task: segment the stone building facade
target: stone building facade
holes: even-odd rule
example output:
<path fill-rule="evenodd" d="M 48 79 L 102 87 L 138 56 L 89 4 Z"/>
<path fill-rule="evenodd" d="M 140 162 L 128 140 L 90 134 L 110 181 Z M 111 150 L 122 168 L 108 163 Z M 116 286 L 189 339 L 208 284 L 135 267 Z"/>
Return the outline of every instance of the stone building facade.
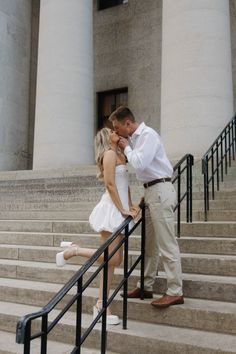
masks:
<path fill-rule="evenodd" d="M 120 104 L 128 104 L 139 121 L 143 120 L 162 135 L 170 159 L 176 159 L 189 152 L 199 158 L 234 114 L 236 85 L 236 0 L 104 0 L 0 0 L 0 113 L 0 170 L 65 168 L 80 165 L 94 164 L 93 136 L 104 123 L 111 110 Z"/>

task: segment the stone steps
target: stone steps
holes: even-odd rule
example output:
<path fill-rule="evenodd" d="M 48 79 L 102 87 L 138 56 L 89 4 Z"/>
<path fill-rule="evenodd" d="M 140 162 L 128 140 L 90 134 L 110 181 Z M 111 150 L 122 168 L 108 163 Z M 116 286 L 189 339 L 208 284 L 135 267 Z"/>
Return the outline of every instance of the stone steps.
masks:
<path fill-rule="evenodd" d="M 207 222 L 198 221 L 200 222 L 187 223 L 183 222 L 181 225 L 181 235 L 186 236 L 199 236 L 206 235 L 204 236 L 225 237 L 235 237 L 236 235 L 236 222 L 234 221 L 226 221 L 220 222 L 222 221 L 215 222 L 211 221 Z"/>
<path fill-rule="evenodd" d="M 24 219 L 45 220 L 77 220 L 81 219 L 85 220 L 88 219 L 92 209 L 88 210 L 84 209 L 85 210 L 57 210 L 53 211 L 53 210 L 44 211 L 40 210 L 32 211 L 0 211 L 0 222 L 2 220 L 1 219 L 6 220 L 20 220 Z"/>
<path fill-rule="evenodd" d="M 18 345 L 20 344 L 15 343 L 15 333 L 8 332 L 4 331 L 0 331 L 0 354 L 22 354 L 23 350 L 23 345 Z M 73 346 L 69 344 L 65 344 L 61 342 L 56 341 L 48 340 L 47 349 L 49 354 L 70 354 L 74 347 Z M 32 342 L 31 347 L 31 354 L 39 354 L 40 352 L 40 341 L 41 340 L 37 339 Z M 100 350 L 99 349 L 87 348 L 82 348 L 81 353 L 82 354 L 100 354 Z M 109 351 L 107 351 L 107 354 L 117 354 L 117 353 Z"/>
<path fill-rule="evenodd" d="M 71 171 L 52 172 L 44 171 L 33 171 L 4 174 L 12 180 L 6 182 L 0 172 L 0 354 L 4 353 L 17 354 L 22 351 L 22 346 L 13 344 L 16 321 L 20 316 L 36 311 L 45 305 L 78 270 L 86 260 L 80 258 L 74 259 L 61 269 L 55 266 L 55 254 L 60 250 L 59 245 L 62 240 L 77 242 L 82 246 L 97 248 L 100 244 L 100 236 L 92 232 L 87 217 L 105 189 L 95 177 L 94 166 L 87 170 L 82 168 Z M 173 306 L 165 310 L 158 310 L 150 306 L 150 300 L 130 299 L 128 309 L 128 330 L 124 331 L 121 325 L 108 329 L 108 349 L 122 353 L 137 354 L 141 353 L 178 354 L 192 353 L 197 354 L 216 354 L 236 353 L 236 224 L 235 220 L 236 202 L 236 170 L 234 166 L 216 194 L 216 199 L 210 202 L 209 222 L 203 222 L 203 202 L 202 181 L 201 173 L 194 171 L 193 215 L 195 221 L 191 224 L 182 223 L 179 242 L 182 259 L 185 304 L 181 306 Z M 67 353 L 67 346 L 72 344 L 75 320 L 74 307 L 61 321 L 50 340 L 56 353 Z M 87 328 L 91 319 L 92 307 L 96 300 L 98 292 L 99 276 L 86 291 L 83 301 L 83 327 Z M 92 348 L 81 352 L 92 354 L 99 353 L 100 324 L 85 342 L 86 347 Z M 166 278 L 160 267 L 154 286 L 155 298 L 166 291 Z M 130 237 L 130 262 L 136 259 L 140 245 L 140 237 L 137 229 L 137 235 Z M 134 201 L 138 201 L 142 193 L 142 188 L 131 175 L 131 187 Z M 113 312 L 121 316 L 122 299 L 118 294 L 112 304 Z M 140 275 L 138 268 L 133 273 L 129 281 L 129 288 L 135 287 Z M 118 285 L 122 278 L 123 271 L 120 267 L 115 270 L 114 286 Z M 97 269 L 95 264 L 85 277 L 84 282 Z M 75 293 L 73 288 L 66 297 L 67 301 Z M 53 317 L 63 305 L 58 304 L 58 308 L 52 312 Z M 7 337 L 12 346 L 6 348 L 5 341 Z M 186 216 L 182 205 L 182 217 Z"/>
<path fill-rule="evenodd" d="M 26 180 L 25 186 L 6 185 L 3 189 L 0 183 L 0 204 L 17 204 L 24 203 L 28 204 L 41 203 L 41 204 L 45 203 L 50 204 L 50 203 L 83 202 L 96 202 L 101 196 L 105 189 L 101 182 L 97 183 L 95 179 L 90 182 L 84 182 L 79 179 L 75 185 L 66 186 L 65 184 L 53 185 L 50 187 L 46 186 L 42 187 L 38 185 L 31 186 Z M 219 192 L 215 189 L 215 195 L 216 199 L 223 199 L 230 194 L 235 197 L 236 193 L 236 179 L 234 176 L 234 180 L 221 183 Z M 130 185 L 133 198 L 137 201 L 143 194 L 143 187 L 134 180 Z M 194 200 L 202 199 L 204 198 L 202 182 L 198 185 L 194 185 L 193 190 L 193 194 Z M 185 186 L 181 189 L 185 191 Z M 211 188 L 210 190 L 210 196 L 211 194 Z"/>
<path fill-rule="evenodd" d="M 212 210 L 210 207 L 207 218 L 208 221 L 236 221 L 236 210 Z M 205 216 L 204 211 L 195 211 L 193 214 L 193 220 L 204 220 Z"/>
<path fill-rule="evenodd" d="M 177 306 L 171 307 L 165 311 L 159 310 L 150 306 L 150 301 L 144 301 L 137 299 L 130 299 L 129 302 L 128 318 L 137 321 L 142 317 L 142 322 L 182 327 L 222 333 L 236 334 L 236 303 L 228 303 L 217 301 L 186 298 L 183 306 Z M 62 285 L 36 282 L 33 283 L 29 281 L 0 278 L 0 301 L 4 301 L 7 297 L 8 302 L 36 306 L 43 306 L 61 289 Z M 97 294 L 97 289 L 92 288 L 88 288 L 85 293 L 83 304 L 83 313 L 92 315 L 92 308 L 96 302 Z M 112 304 L 112 310 L 122 318 L 122 299 L 118 294 Z M 56 307 L 61 310 L 73 296 L 77 290 L 72 289 L 66 297 L 67 298 Z M 75 312 L 75 306 L 70 309 Z M 190 317 L 193 320 L 189 321 Z M 158 297 L 157 294 L 154 299 Z"/>
<path fill-rule="evenodd" d="M 23 352 L 23 345 L 18 345 L 20 344 L 15 343 L 15 334 L 8 332 L 4 331 L 0 331 L 0 354 L 22 354 Z M 55 341 L 48 341 L 48 352 L 51 354 L 59 354 L 57 353 L 69 354 L 73 348 L 70 344 L 59 343 Z M 40 352 L 40 345 L 39 340 L 35 340 L 32 344 L 31 351 L 32 354 L 35 354 Z M 88 350 L 86 354 L 91 354 Z M 99 353 L 98 350 L 97 353 Z M 86 353 L 85 351 L 84 354 Z"/>
<path fill-rule="evenodd" d="M 236 276 L 236 255 L 224 255 L 220 254 L 216 255 L 204 254 L 189 254 L 181 253 L 182 269 L 186 273 L 201 274 L 223 275 L 230 276 Z M 0 259 L 4 259 L 24 261 L 55 263 L 56 253 L 62 250 L 60 248 L 44 246 L 9 245 L 0 245 Z M 87 258 L 79 257 L 74 257 L 67 262 L 70 264 L 83 265 Z M 129 253 L 129 265 L 132 265 L 140 254 L 138 251 L 130 250 Z M 163 270 L 162 264 L 160 264 L 160 270 Z"/>
<path fill-rule="evenodd" d="M 80 221 L 68 220 L 13 220 L 0 220 L 0 231 L 42 232 L 65 233 L 91 233 L 92 231 L 89 225 L 88 221 L 85 221 L 79 220 Z M 236 237 L 236 221 L 216 222 L 204 222 L 200 221 L 198 222 L 188 223 L 182 222 L 181 227 L 181 234 L 184 236 L 203 236 L 201 235 L 211 236 Z"/>
<path fill-rule="evenodd" d="M 77 243 L 82 247 L 98 248 L 101 243 L 100 236 L 96 234 L 73 234 L 58 233 L 22 232 L 0 231 L 0 244 L 17 245 L 46 246 L 53 246 L 58 247 L 60 246 L 60 242 L 64 240 Z M 218 237 L 196 236 L 192 237 L 182 236 L 177 239 L 180 246 L 181 252 L 186 253 L 215 254 L 236 255 L 236 240 L 232 237 Z M 131 235 L 129 243 L 131 249 L 135 251 L 140 250 L 140 236 Z"/>
<path fill-rule="evenodd" d="M 69 209 L 61 210 L 31 210 L 19 211 L 21 210 L 13 211 L 0 211 L 0 220 L 20 220 L 24 219 L 41 220 L 88 220 L 91 213 L 92 208 L 87 210 L 86 208 L 82 210 L 67 210 Z M 236 209 L 230 210 L 211 209 L 208 213 L 208 221 L 236 221 Z M 203 210 L 195 210 L 193 212 L 193 221 L 204 221 L 205 215 Z M 184 221 L 186 220 L 186 212 L 183 207 L 181 210 L 181 220 Z"/>
<path fill-rule="evenodd" d="M 63 268 L 59 268 L 53 263 L 37 262 L 2 259 L 0 261 L 0 277 L 21 280 L 27 280 L 40 282 L 57 283 L 59 281 L 63 284 L 67 282 L 80 268 L 80 265 L 68 264 Z M 183 275 L 184 283 L 184 292 L 187 297 L 235 302 L 236 282 L 236 278 L 232 276 L 206 275 L 202 274 L 194 274 L 187 273 Z M 155 293 L 165 293 L 166 281 L 164 273 L 160 271 L 155 283 Z M 139 271 L 135 270 L 129 281 L 130 288 L 135 287 L 140 275 Z M 114 286 L 118 285 L 122 278 L 123 270 L 117 267 L 114 278 Z M 96 269 L 95 265 L 86 273 L 85 280 L 89 278 L 93 274 Z M 91 284 L 92 287 L 98 287 L 99 279 L 97 276 Z"/>
<path fill-rule="evenodd" d="M 82 188 L 75 190 L 66 191 L 62 189 L 61 191 L 44 191 L 26 192 L 22 191 L 17 193 L 13 191 L 10 195 L 9 192 L 0 192 L 0 205 L 10 205 L 12 208 L 14 205 L 27 204 L 25 205 L 40 204 L 54 205 L 57 203 L 61 204 L 66 203 L 96 203 L 104 192 L 104 187 L 90 187 L 88 188 Z M 215 193 L 215 200 L 225 199 L 229 196 L 235 198 L 236 194 L 236 182 L 235 185 L 230 184 L 228 187 L 221 191 Z M 135 187 L 131 186 L 132 199 L 137 203 L 143 195 L 143 187 Z M 194 200 L 204 200 L 204 194 L 202 189 L 195 189 L 193 192 L 193 196 Z"/>
<path fill-rule="evenodd" d="M 194 354 L 204 354 L 233 353 L 233 350 L 236 346 L 236 339 L 235 335 L 209 332 L 205 332 L 204 336 L 201 330 L 192 329 L 148 323 L 138 321 L 128 320 L 128 330 L 123 330 L 121 325 L 108 327 L 108 349 L 119 348 L 119 353 L 143 354 L 144 353 L 151 354 L 155 353 L 160 354 L 180 354 L 190 352 Z M 5 302 L 0 302 L 0 329 L 6 331 L 10 331 L 12 327 L 15 327 L 17 320 L 26 313 L 39 311 L 39 307 L 14 304 Z M 75 314 L 70 312 L 61 320 L 59 325 L 55 328 L 51 336 L 51 340 L 56 339 L 71 344 L 74 340 L 73 334 L 75 319 Z M 88 347 L 98 348 L 101 326 L 96 324 L 96 328 L 93 332 L 93 335 L 87 338 L 86 343 Z M 83 328 L 87 328 L 92 320 L 91 315 L 83 314 L 82 324 Z M 58 310 L 53 310 L 49 316 L 49 321 L 58 314 Z M 39 330 L 39 321 L 35 325 L 35 329 Z M 67 336 L 64 335 L 66 330 Z"/>

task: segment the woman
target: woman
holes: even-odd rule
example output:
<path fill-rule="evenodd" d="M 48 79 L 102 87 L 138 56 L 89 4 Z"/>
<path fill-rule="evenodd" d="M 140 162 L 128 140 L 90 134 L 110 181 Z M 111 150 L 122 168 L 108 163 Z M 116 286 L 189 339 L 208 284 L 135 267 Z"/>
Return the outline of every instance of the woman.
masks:
<path fill-rule="evenodd" d="M 93 210 L 89 218 L 90 225 L 95 231 L 100 233 L 102 241 L 105 242 L 129 214 L 135 219 L 140 209 L 132 205 L 129 186 L 128 185 L 128 172 L 126 166 L 126 159 L 124 155 L 118 147 L 119 137 L 114 131 L 107 128 L 102 128 L 97 134 L 95 138 L 95 157 L 99 172 L 97 177 L 104 181 L 106 191 L 103 195 L 100 201 Z M 71 246 L 63 252 L 58 253 L 56 257 L 56 262 L 58 266 L 63 266 L 67 260 L 74 256 L 81 256 L 89 258 L 97 251 L 93 249 L 82 248 L 78 245 L 70 243 L 62 243 L 61 245 Z M 108 297 L 114 272 L 114 268 L 121 264 L 123 256 L 122 246 L 110 260 L 108 264 Z M 93 314 L 95 319 L 102 306 L 102 294 L 103 280 L 101 275 L 100 281 L 99 296 L 96 304 L 93 309 Z M 107 324 L 120 324 L 119 317 L 111 314 L 109 307 L 107 310 Z M 122 239 L 122 235 L 119 235 L 109 247 L 109 254 L 115 248 Z M 103 255 L 97 260 L 103 263 Z"/>

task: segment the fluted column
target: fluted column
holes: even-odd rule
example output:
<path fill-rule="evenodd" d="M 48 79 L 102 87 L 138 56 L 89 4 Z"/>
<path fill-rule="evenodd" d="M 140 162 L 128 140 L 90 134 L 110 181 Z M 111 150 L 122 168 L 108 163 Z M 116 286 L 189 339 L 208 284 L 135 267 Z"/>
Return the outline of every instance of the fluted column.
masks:
<path fill-rule="evenodd" d="M 0 170 L 15 170 L 27 168 L 28 146 L 28 131 L 29 109 L 29 88 L 30 66 L 31 25 L 31 0 L 19 0 L 17 1 L 0 1 Z"/>
<path fill-rule="evenodd" d="M 169 155 L 173 159 L 178 158 L 188 152 L 193 153 L 196 157 L 200 157 L 216 138 L 218 134 L 233 115 L 233 101 L 231 55 L 229 5 L 228 0 L 163 0 L 162 66 L 161 107 L 161 133 Z"/>
<path fill-rule="evenodd" d="M 38 64 L 35 129 L 33 165 L 33 169 L 69 167 L 81 164 L 88 164 L 93 162 L 93 129 L 94 125 L 93 118 L 93 55 L 92 0 L 41 0 L 40 15 L 39 38 Z"/>

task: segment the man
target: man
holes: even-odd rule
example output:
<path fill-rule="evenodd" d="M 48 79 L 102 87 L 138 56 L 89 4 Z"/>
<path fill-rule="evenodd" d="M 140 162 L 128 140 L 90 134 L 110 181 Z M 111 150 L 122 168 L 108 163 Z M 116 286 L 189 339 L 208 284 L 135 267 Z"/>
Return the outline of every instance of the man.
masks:
<path fill-rule="evenodd" d="M 182 274 L 179 249 L 174 230 L 174 216 L 173 209 L 176 202 L 176 193 L 171 182 L 171 178 L 173 169 L 167 157 L 159 135 L 151 128 L 142 123 L 137 123 L 134 116 L 129 108 L 121 106 L 114 111 L 109 118 L 113 125 L 114 130 L 120 135 L 119 146 L 123 149 L 128 161 L 135 170 L 137 178 L 143 183 L 146 209 L 146 237 L 144 287 L 144 298 L 153 298 L 153 286 L 157 271 L 159 254 L 161 255 L 167 279 L 167 290 L 165 295 L 151 303 L 155 307 L 161 308 L 184 303 L 182 288 Z M 127 293 L 129 298 L 140 298 L 140 283 L 138 283 L 137 288 Z"/>

